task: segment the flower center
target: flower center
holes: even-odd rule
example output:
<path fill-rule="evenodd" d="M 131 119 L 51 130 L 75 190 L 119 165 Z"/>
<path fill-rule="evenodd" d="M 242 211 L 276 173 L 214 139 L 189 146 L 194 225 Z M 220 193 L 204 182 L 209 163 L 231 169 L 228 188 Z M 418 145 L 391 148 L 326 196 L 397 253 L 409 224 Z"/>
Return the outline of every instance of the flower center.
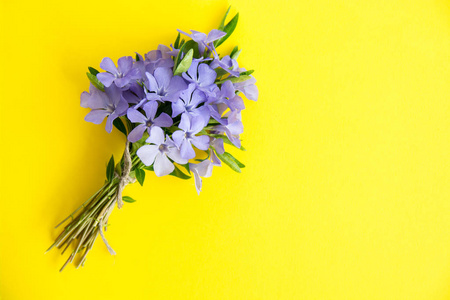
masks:
<path fill-rule="evenodd" d="M 185 132 L 185 138 L 188 139 L 192 139 L 192 135 L 193 136 L 191 132 Z"/>
<path fill-rule="evenodd" d="M 158 148 L 161 153 L 165 153 L 170 151 L 169 150 L 167 146 L 168 145 L 162 144 L 158 147 Z"/>
<path fill-rule="evenodd" d="M 147 127 L 151 127 L 154 123 L 153 124 L 152 120 L 147 120 L 146 125 Z"/>

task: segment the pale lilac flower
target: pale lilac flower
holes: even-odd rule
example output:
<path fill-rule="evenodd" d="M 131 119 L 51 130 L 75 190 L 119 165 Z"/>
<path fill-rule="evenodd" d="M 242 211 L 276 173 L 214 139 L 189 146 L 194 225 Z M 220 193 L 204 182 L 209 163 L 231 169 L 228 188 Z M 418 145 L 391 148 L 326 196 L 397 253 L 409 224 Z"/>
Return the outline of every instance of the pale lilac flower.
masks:
<path fill-rule="evenodd" d="M 147 100 L 168 101 L 173 102 L 177 100 L 181 92 L 187 88 L 187 85 L 183 79 L 179 76 L 173 76 L 173 71 L 169 68 L 157 68 L 153 75 L 147 72 L 146 71 L 146 76 L 148 80 L 146 87 L 147 87 L 148 92 L 146 92 Z"/>
<path fill-rule="evenodd" d="M 143 87 L 138 84 L 139 83 L 133 82 L 135 83 L 130 84 L 129 89 L 125 91 L 121 92 L 125 100 L 130 104 L 137 104 L 144 99 L 146 99 L 146 96 Z M 136 109 L 139 108 L 138 106 Z"/>
<path fill-rule="evenodd" d="M 145 71 L 151 73 L 153 73 L 156 69 L 161 67 L 164 68 L 171 68 L 174 66 L 174 62 L 171 57 L 171 49 L 168 47 L 164 45 L 160 44 L 159 46 L 158 44 L 157 50 L 153 50 L 149 52 L 144 56 L 146 57 L 145 64 Z"/>
<path fill-rule="evenodd" d="M 189 34 L 185 32 L 178 29 L 178 33 L 179 32 L 189 37 L 196 42 L 197 42 L 199 50 L 200 55 L 203 55 L 204 52 L 206 47 L 210 50 L 213 51 L 213 46 L 212 42 L 213 42 L 225 36 L 226 34 L 225 32 L 215 29 L 211 30 L 207 35 L 204 33 L 198 31 L 192 30 L 191 29 L 191 34 Z"/>
<path fill-rule="evenodd" d="M 241 110 L 245 109 L 245 106 L 243 100 L 240 96 L 235 94 L 236 90 L 235 87 L 231 81 L 227 80 L 222 84 L 220 90 L 218 87 L 213 90 L 213 96 L 208 97 L 208 103 L 212 103 L 216 104 L 225 103 L 228 109 L 229 107 L 232 111 L 237 110 Z"/>
<path fill-rule="evenodd" d="M 107 87 L 105 85 L 105 92 L 100 91 L 91 85 L 90 89 L 90 93 L 84 92 L 81 95 L 81 106 L 93 109 L 86 115 L 85 119 L 87 122 L 91 122 L 95 124 L 101 124 L 106 116 L 107 117 L 106 130 L 109 134 L 112 131 L 113 121 L 117 118 L 125 114 L 128 108 L 128 104 L 121 94 L 121 91 L 114 85 Z"/>
<path fill-rule="evenodd" d="M 177 101 L 172 103 L 172 119 L 182 113 L 187 113 L 190 117 L 201 116 L 205 121 L 205 126 L 210 118 L 209 108 L 205 105 L 198 107 L 206 101 L 206 97 L 204 93 L 200 90 L 196 89 L 194 84 L 190 84 L 187 89 L 183 91 Z"/>
<path fill-rule="evenodd" d="M 240 73 L 238 69 L 239 67 L 237 62 L 235 59 L 231 59 L 229 55 L 226 56 L 224 56 L 221 60 L 218 56 L 211 62 L 210 67 L 214 69 L 220 67 L 226 71 L 233 76 L 238 77 Z"/>
<path fill-rule="evenodd" d="M 187 113 L 181 115 L 181 120 L 178 127 L 182 130 L 175 131 L 172 135 L 173 140 L 180 150 L 181 156 L 186 159 L 191 159 L 195 157 L 195 152 L 192 146 L 192 144 L 196 147 L 201 150 L 207 150 L 209 147 L 209 137 L 205 135 L 196 136 L 203 128 L 205 124 L 203 118 L 198 116 L 191 119 Z"/>
<path fill-rule="evenodd" d="M 228 118 L 228 124 L 226 125 L 218 125 L 213 127 L 213 131 L 212 132 L 222 133 L 224 132 L 227 136 L 228 138 L 233 144 L 234 145 L 239 148 L 241 147 L 241 143 L 239 135 L 243 132 L 243 125 L 241 121 L 241 115 L 239 111 L 233 111 L 229 113 Z"/>
<path fill-rule="evenodd" d="M 258 89 L 255 84 L 256 80 L 252 75 L 251 78 L 242 82 L 234 83 L 234 88 L 235 86 L 236 90 L 241 91 L 245 95 L 247 99 L 256 101 L 258 97 Z"/>
<path fill-rule="evenodd" d="M 155 118 L 158 107 L 158 103 L 155 101 L 150 101 L 143 106 L 143 108 L 145 115 L 141 113 L 137 110 L 133 108 L 128 109 L 127 116 L 130 121 L 134 123 L 140 123 L 129 134 L 127 139 L 131 142 L 135 142 L 141 139 L 145 130 L 150 134 L 152 127 L 168 127 L 172 126 L 173 122 L 171 117 L 165 113 L 161 113 L 158 117 Z"/>
<path fill-rule="evenodd" d="M 182 76 L 187 82 L 194 84 L 196 88 L 200 89 L 202 91 L 207 95 L 211 93 L 211 90 L 217 86 L 214 82 L 216 80 L 217 74 L 210 66 L 204 63 L 200 64 L 200 60 L 193 60 L 193 61 L 187 72 L 183 73 Z"/>
<path fill-rule="evenodd" d="M 114 82 L 117 87 L 122 88 L 129 84 L 132 80 L 136 80 L 140 78 L 140 74 L 139 70 L 133 67 L 133 60 L 131 56 L 128 56 L 119 58 L 118 63 L 118 67 L 116 67 L 113 61 L 108 57 L 103 58 L 102 62 L 100 63 L 100 67 L 107 72 L 98 73 L 97 77 L 102 84 L 106 87 L 108 87 Z"/>
<path fill-rule="evenodd" d="M 202 177 L 205 178 L 209 177 L 212 175 L 212 171 L 214 166 L 221 166 L 221 162 L 212 149 L 210 149 L 210 159 L 212 160 L 207 159 L 202 161 L 202 162 L 196 164 L 192 163 L 189 163 L 189 168 L 194 175 L 196 189 L 198 194 L 200 194 L 202 186 Z"/>
<path fill-rule="evenodd" d="M 169 159 L 169 158 L 180 164 L 185 164 L 189 161 L 181 157 L 177 147 L 168 135 L 164 139 L 164 131 L 159 127 L 153 127 L 149 137 L 146 141 L 147 143 L 151 143 L 151 145 L 145 145 L 138 149 L 136 153 L 143 163 L 147 166 L 153 165 L 153 167 L 156 177 L 164 176 L 170 174 L 174 169 L 174 165 Z"/>

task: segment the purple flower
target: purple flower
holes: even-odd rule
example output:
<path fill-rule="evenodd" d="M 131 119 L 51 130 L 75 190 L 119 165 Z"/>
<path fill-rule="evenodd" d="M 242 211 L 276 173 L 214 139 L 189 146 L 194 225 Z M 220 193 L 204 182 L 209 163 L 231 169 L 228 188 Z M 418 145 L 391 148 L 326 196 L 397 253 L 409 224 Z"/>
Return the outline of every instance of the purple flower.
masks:
<path fill-rule="evenodd" d="M 189 37 L 193 40 L 198 43 L 198 46 L 200 55 L 203 55 L 205 49 L 207 46 L 209 50 L 213 51 L 213 45 L 209 45 L 213 42 L 225 36 L 226 34 L 225 32 L 215 29 L 211 30 L 207 35 L 204 33 L 198 31 L 192 30 L 190 31 L 193 33 L 189 34 L 187 33 L 178 29 L 178 33 L 179 32 Z"/>
<path fill-rule="evenodd" d="M 241 116 L 239 111 L 233 111 L 229 113 L 228 118 L 228 124 L 226 125 L 218 125 L 213 127 L 213 132 L 221 133 L 225 132 L 228 138 L 233 144 L 234 145 L 239 148 L 241 147 L 241 142 L 239 136 L 243 131 L 243 125 L 241 121 Z"/>
<path fill-rule="evenodd" d="M 196 147 L 201 150 L 207 150 L 209 147 L 209 137 L 205 135 L 197 136 L 195 135 L 202 130 L 205 124 L 203 118 L 199 117 L 194 117 L 191 119 L 188 114 L 184 113 L 181 117 L 181 121 L 179 125 L 180 130 L 176 131 L 171 135 L 175 143 L 179 148 L 181 153 L 181 157 L 187 159 L 191 159 L 195 157 L 195 152 L 192 146 L 192 144 Z"/>
<path fill-rule="evenodd" d="M 237 110 L 241 110 L 246 109 L 242 98 L 235 93 L 236 91 L 235 87 L 231 81 L 227 80 L 222 84 L 220 89 L 218 88 L 213 89 L 215 95 L 208 98 L 208 103 L 218 104 L 222 103 L 226 104 L 226 108 L 230 108 L 232 111 Z"/>
<path fill-rule="evenodd" d="M 145 68 L 147 72 L 152 73 L 154 72 L 154 70 L 161 67 L 166 68 L 171 68 L 174 66 L 174 62 L 171 57 L 171 50 L 169 47 L 159 44 L 157 50 L 153 50 L 146 54 L 145 56 L 146 58 L 145 63 L 146 67 Z"/>
<path fill-rule="evenodd" d="M 242 82 L 234 83 L 234 87 L 238 90 L 242 92 L 247 98 L 247 99 L 256 101 L 258 97 L 258 89 L 255 84 L 256 80 L 252 75 L 251 78 Z"/>
<path fill-rule="evenodd" d="M 146 92 L 147 100 L 169 101 L 173 102 L 177 100 L 181 92 L 187 88 L 187 85 L 183 79 L 179 76 L 173 76 L 172 70 L 169 68 L 157 68 L 153 75 L 147 72 L 146 74 L 148 81 L 147 88 L 149 92 Z"/>
<path fill-rule="evenodd" d="M 136 104 L 140 102 L 141 100 L 146 99 L 146 94 L 145 96 L 144 88 L 137 83 L 135 82 L 131 84 L 130 83 L 129 89 L 123 92 L 122 94 L 125 100 L 130 104 Z"/>
<path fill-rule="evenodd" d="M 85 117 L 86 121 L 96 124 L 101 124 L 106 116 L 107 119 L 105 130 L 109 133 L 112 131 L 113 121 L 118 117 L 125 115 L 128 105 L 127 101 L 123 97 L 120 90 L 114 85 L 107 87 L 105 85 L 105 92 L 100 91 L 91 85 L 90 88 L 90 93 L 84 92 L 81 95 L 81 106 L 93 109 Z"/>
<path fill-rule="evenodd" d="M 200 60 L 193 60 L 193 61 L 187 72 L 183 73 L 182 75 L 185 80 L 195 85 L 195 87 L 206 93 L 207 95 L 210 94 L 212 89 L 216 87 L 214 83 L 217 76 L 216 72 L 208 65 L 204 63 L 200 64 Z"/>
<path fill-rule="evenodd" d="M 98 73 L 97 77 L 101 83 L 108 87 L 114 82 L 117 87 L 122 88 L 132 81 L 140 78 L 140 73 L 138 69 L 133 67 L 133 60 L 131 56 L 128 56 L 119 58 L 118 63 L 118 69 L 112 60 L 108 57 L 103 58 L 102 62 L 100 63 L 100 67 L 107 72 Z"/>
<path fill-rule="evenodd" d="M 228 55 L 221 59 L 218 57 L 213 60 L 210 65 L 211 68 L 215 69 L 219 67 L 226 71 L 233 76 L 238 77 L 240 73 L 238 69 L 238 64 L 236 60 L 235 59 L 231 59 Z"/>
<path fill-rule="evenodd" d="M 152 127 L 168 127 L 172 126 L 173 122 L 169 115 L 162 113 L 156 118 L 155 117 L 157 110 L 159 104 L 155 101 L 150 101 L 143 106 L 146 116 L 145 116 L 137 110 L 133 108 L 128 109 L 127 115 L 129 120 L 134 123 L 141 123 L 133 129 L 128 136 L 128 140 L 133 143 L 141 139 L 145 130 L 150 134 Z"/>
<path fill-rule="evenodd" d="M 153 145 L 145 145 L 137 150 L 137 155 L 146 166 L 149 166 L 153 164 L 153 168 L 155 173 L 158 177 L 167 175 L 174 171 L 174 165 L 169 159 L 169 158 L 176 162 L 180 164 L 185 164 L 189 161 L 181 157 L 179 151 L 177 147 L 167 134 L 164 140 L 164 133 L 162 129 L 158 127 L 152 127 L 149 138 L 145 141 Z"/>
<path fill-rule="evenodd" d="M 194 84 L 190 84 L 187 90 L 184 90 L 180 95 L 179 99 L 175 102 L 172 103 L 172 118 L 177 116 L 181 113 L 187 113 L 192 117 L 197 116 L 201 116 L 205 121 L 205 126 L 208 121 L 210 117 L 209 111 L 208 107 L 204 105 L 200 107 L 197 106 L 206 101 L 206 97 L 204 93 L 200 90 L 196 89 Z"/>

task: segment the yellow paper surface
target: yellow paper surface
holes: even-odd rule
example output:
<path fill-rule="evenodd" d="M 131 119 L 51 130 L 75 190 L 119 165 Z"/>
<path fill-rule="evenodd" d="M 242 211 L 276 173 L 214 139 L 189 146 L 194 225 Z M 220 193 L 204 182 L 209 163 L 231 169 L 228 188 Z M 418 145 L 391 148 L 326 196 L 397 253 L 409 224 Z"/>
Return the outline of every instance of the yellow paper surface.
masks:
<path fill-rule="evenodd" d="M 448 1 L 325 1 L 271 0 L 210 1 L 0 1 L 1 81 L 0 299 L 58 299 L 450 299 L 450 123 L 449 119 L 450 77 L 450 10 Z M 115 59 L 138 52 L 143 54 L 160 44 L 173 44 L 177 29 L 208 31 L 217 26 L 229 3 L 241 14 L 235 34 L 218 50 L 227 55 L 236 44 L 242 49 L 239 65 L 255 71 L 260 97 L 258 102 L 245 101 L 243 143 L 248 151 L 229 150 L 247 166 L 240 175 L 225 167 L 213 169 L 213 177 L 205 179 L 202 195 L 197 196 L 193 182 L 148 173 L 144 187 L 130 186 L 124 192 L 139 201 L 114 212 L 106 235 L 117 256 L 110 256 L 99 239 L 82 270 L 71 266 L 58 273 L 67 256 L 55 251 L 43 254 L 60 231 L 51 229 L 100 187 L 105 178 L 105 166 L 112 153 L 118 159 L 123 150 L 124 139 L 118 131 L 107 135 L 103 125 L 95 125 L 82 120 L 89 110 L 79 107 L 79 94 L 89 86 L 85 73 L 88 66 L 97 67 L 105 55 Z"/>

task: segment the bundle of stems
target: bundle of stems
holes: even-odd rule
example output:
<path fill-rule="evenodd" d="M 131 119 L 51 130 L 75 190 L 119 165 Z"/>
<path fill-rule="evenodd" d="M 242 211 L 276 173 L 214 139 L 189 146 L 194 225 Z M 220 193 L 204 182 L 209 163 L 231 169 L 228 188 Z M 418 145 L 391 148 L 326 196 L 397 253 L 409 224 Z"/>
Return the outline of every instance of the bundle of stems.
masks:
<path fill-rule="evenodd" d="M 76 266 L 77 268 L 84 265 L 87 255 L 92 248 L 96 239 L 100 235 L 106 246 L 111 254 L 116 255 L 115 251 L 111 248 L 106 239 L 103 231 L 107 231 L 108 220 L 116 204 L 120 209 L 123 205 L 122 198 L 122 191 L 127 184 L 135 182 L 135 179 L 130 177 L 130 172 L 140 164 L 140 159 L 134 154 L 130 156 L 129 147 L 129 143 L 127 142 L 123 156 L 121 160 L 114 169 L 114 176 L 108 181 L 91 197 L 86 201 L 71 214 L 55 227 L 56 229 L 71 218 L 71 221 L 64 229 L 46 252 L 55 247 L 60 249 L 64 247 L 61 254 L 63 254 L 73 242 L 75 248 L 65 263 L 60 270 L 61 273 L 68 264 L 73 262 L 78 253 L 82 256 Z"/>

